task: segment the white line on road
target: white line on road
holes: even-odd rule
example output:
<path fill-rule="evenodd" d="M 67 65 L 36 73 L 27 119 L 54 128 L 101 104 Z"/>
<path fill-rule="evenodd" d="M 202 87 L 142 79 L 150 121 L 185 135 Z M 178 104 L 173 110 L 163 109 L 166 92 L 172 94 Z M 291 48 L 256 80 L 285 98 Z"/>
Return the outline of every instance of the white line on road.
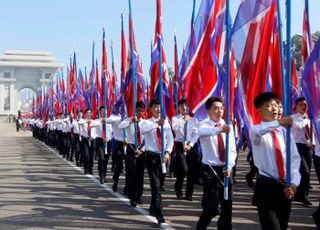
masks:
<path fill-rule="evenodd" d="M 129 199 L 125 198 L 124 196 L 117 192 L 114 192 L 108 185 L 104 184 L 100 184 L 99 180 L 94 177 L 93 175 L 87 174 L 88 175 L 83 175 L 90 179 L 99 186 L 110 193 L 116 197 L 120 200 L 128 205 L 133 208 L 131 205 Z M 39 141 L 39 143 L 45 147 L 50 151 L 63 160 L 67 163 L 74 169 L 82 173 L 83 173 L 82 169 L 77 166 L 71 162 L 65 159 L 60 155 L 59 155 L 57 151 L 46 145 L 43 142 Z M 134 209 L 140 213 L 148 219 L 154 223 L 158 224 L 158 222 L 156 218 L 150 215 L 149 214 L 146 210 L 141 207 L 140 207 L 137 205 Z M 174 228 L 169 225 L 170 224 L 164 223 L 160 225 L 163 229 L 170 230 L 174 230 Z"/>

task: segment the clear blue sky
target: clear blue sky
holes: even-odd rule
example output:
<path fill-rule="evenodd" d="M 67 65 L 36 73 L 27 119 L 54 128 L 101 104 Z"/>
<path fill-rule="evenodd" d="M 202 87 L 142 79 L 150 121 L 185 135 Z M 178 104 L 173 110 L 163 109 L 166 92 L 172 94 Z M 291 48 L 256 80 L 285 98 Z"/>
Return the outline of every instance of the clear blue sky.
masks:
<path fill-rule="evenodd" d="M 123 11 L 125 15 L 125 32 L 128 39 L 128 0 L 2 0 L 0 4 L 1 9 L 0 20 L 0 52 L 7 50 L 32 50 L 49 51 L 55 56 L 58 62 L 67 64 L 74 48 L 77 54 L 77 63 L 83 67 L 86 63 L 89 70 L 91 63 L 91 49 L 93 38 L 96 42 L 96 56 L 101 63 L 101 49 L 102 27 L 106 29 L 107 46 L 109 47 L 112 39 L 114 46 L 114 52 L 117 72 L 119 76 L 120 50 L 120 15 Z M 182 47 L 188 40 L 192 7 L 192 0 L 162 0 L 163 32 L 168 64 L 173 67 L 173 37 L 175 27 L 178 41 L 179 57 L 182 52 Z M 150 63 L 150 43 L 154 36 L 155 15 L 156 0 L 132 0 L 132 7 L 137 46 L 143 63 L 144 75 L 148 75 Z M 292 0 L 292 33 L 302 33 L 302 12 L 305 0 Z M 310 0 L 310 20 L 312 33 L 320 29 L 319 18 L 320 0 Z M 232 17 L 234 18 L 241 0 L 230 0 Z M 282 16 L 284 19 L 284 10 L 285 0 L 280 0 L 282 7 Z M 108 62 L 111 66 L 110 48 L 108 49 Z M 197 9 L 201 1 L 197 0 Z"/>

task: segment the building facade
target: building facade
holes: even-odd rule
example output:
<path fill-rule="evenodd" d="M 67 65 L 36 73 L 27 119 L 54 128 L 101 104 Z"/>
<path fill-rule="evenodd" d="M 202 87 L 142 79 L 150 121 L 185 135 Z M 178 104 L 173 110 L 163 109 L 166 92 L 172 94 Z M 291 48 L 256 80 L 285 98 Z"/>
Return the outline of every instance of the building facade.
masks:
<path fill-rule="evenodd" d="M 17 114 L 17 112 L 20 108 L 20 104 L 18 102 L 18 95 L 21 90 L 26 89 L 30 89 L 35 92 L 42 86 L 46 86 L 57 71 L 62 70 L 65 64 L 57 63 L 55 62 L 55 58 L 48 52 L 30 51 L 5 51 L 3 55 L 0 55 L 0 116 L 2 115 Z"/>

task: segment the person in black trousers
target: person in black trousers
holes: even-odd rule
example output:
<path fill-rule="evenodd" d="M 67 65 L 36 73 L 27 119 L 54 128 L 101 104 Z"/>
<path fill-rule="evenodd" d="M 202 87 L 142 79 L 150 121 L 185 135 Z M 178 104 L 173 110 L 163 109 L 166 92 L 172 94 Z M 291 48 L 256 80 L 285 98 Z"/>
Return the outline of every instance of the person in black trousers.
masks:
<path fill-rule="evenodd" d="M 139 126 L 141 133 L 144 137 L 145 143 L 146 162 L 146 166 L 150 180 L 151 194 L 151 199 L 150 212 L 154 214 L 158 221 L 158 225 L 164 223 L 165 221 L 162 211 L 162 202 L 160 190 L 160 174 L 163 173 L 162 169 L 169 159 L 173 146 L 173 136 L 170 125 L 167 119 L 161 118 L 160 113 L 160 103 L 158 99 L 152 99 L 150 103 L 152 118 L 139 122 Z M 162 144 L 161 131 L 161 126 L 163 126 L 163 142 Z M 163 157 L 161 156 L 162 152 L 166 152 Z"/>
<path fill-rule="evenodd" d="M 249 134 L 251 142 L 254 162 L 259 171 L 259 176 L 256 182 L 254 196 L 255 195 L 261 228 L 264 230 L 283 230 L 287 229 L 291 210 L 291 205 L 292 199 L 296 192 L 301 178 L 299 171 L 300 163 L 300 157 L 294 141 L 293 136 L 291 136 L 291 146 L 289 146 L 291 150 L 291 173 L 289 182 L 285 181 L 287 177 L 286 156 L 286 148 L 289 147 L 285 145 L 286 132 L 284 127 L 292 125 L 292 117 L 279 117 L 278 113 L 279 109 L 277 96 L 270 92 L 264 92 L 255 97 L 254 102 L 254 106 L 260 115 L 262 122 L 255 125 L 251 128 Z"/>
<path fill-rule="evenodd" d="M 143 192 L 143 188 L 145 161 L 145 154 L 143 150 L 143 137 L 141 134 L 140 129 L 137 123 L 142 122 L 145 110 L 145 105 L 142 101 L 138 101 L 136 104 L 137 115 L 126 119 L 119 124 L 119 129 L 125 129 L 127 137 L 127 152 L 126 156 L 127 168 L 126 167 L 127 175 L 127 188 L 128 194 L 130 201 L 131 206 L 135 207 L 138 204 L 142 204 L 142 200 L 141 197 Z M 135 129 L 134 124 L 136 123 L 136 135 L 134 131 Z M 135 142 L 137 142 L 137 146 L 135 146 Z"/>
<path fill-rule="evenodd" d="M 234 136 L 231 126 L 226 124 L 222 117 L 223 117 L 224 109 L 221 98 L 215 97 L 211 97 L 207 100 L 205 105 L 208 117 L 199 123 L 198 130 L 198 134 L 202 150 L 203 157 L 202 160 L 202 180 L 203 186 L 202 211 L 197 224 L 197 230 L 202 230 L 207 228 L 211 221 L 219 212 L 219 203 L 221 208 L 221 213 L 217 224 L 218 230 L 232 230 L 232 168 L 234 167 L 237 154 Z M 230 138 L 229 147 L 229 164 L 225 166 L 225 156 L 226 158 L 225 143 L 226 133 L 229 133 Z M 224 200 L 224 177 L 229 177 L 228 192 L 228 199 Z"/>

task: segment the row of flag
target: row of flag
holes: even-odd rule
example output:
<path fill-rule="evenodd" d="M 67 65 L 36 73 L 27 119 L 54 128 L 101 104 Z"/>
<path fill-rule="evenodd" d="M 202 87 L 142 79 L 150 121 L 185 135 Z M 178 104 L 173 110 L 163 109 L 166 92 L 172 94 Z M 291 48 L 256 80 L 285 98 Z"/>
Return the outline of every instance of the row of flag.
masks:
<path fill-rule="evenodd" d="M 288 78 L 293 83 L 289 86 L 291 95 L 286 95 L 294 100 L 298 95 L 303 95 L 307 98 L 310 108 L 310 113 L 318 138 L 320 137 L 320 127 L 319 120 L 320 103 L 314 98 L 319 98 L 320 90 L 320 46 L 319 41 L 314 47 L 310 31 L 308 7 L 308 1 L 305 0 L 305 5 L 303 21 L 303 40 L 302 47 L 304 68 L 300 90 L 294 60 L 286 60 L 282 50 L 281 31 L 281 23 L 278 16 L 280 12 L 277 0 L 245 0 L 241 2 L 230 32 L 230 55 L 227 61 L 227 48 L 225 40 L 226 28 L 226 0 L 202 0 L 197 13 L 195 13 L 196 0 L 193 1 L 193 9 L 190 26 L 190 35 L 179 62 L 176 38 L 174 36 L 174 60 L 173 67 L 174 75 L 170 77 L 165 52 L 162 31 L 162 23 L 161 0 L 156 0 L 156 12 L 155 35 L 151 46 L 150 81 L 150 86 L 142 70 L 142 65 L 135 39 L 134 26 L 131 10 L 131 1 L 129 0 L 129 32 L 126 40 L 123 24 L 123 16 L 121 16 L 121 66 L 119 83 L 114 65 L 113 50 L 111 46 L 111 69 L 108 65 L 107 52 L 105 41 L 105 30 L 102 37 L 102 54 L 100 72 L 98 62 L 95 58 L 95 43 L 92 47 L 92 61 L 89 77 L 86 70 L 77 69 L 75 53 L 67 69 L 67 76 L 63 77 L 63 72 L 59 72 L 47 88 L 40 88 L 34 101 L 33 111 L 36 116 L 45 118 L 58 113 L 73 113 L 76 118 L 77 111 L 91 109 L 93 118 L 97 117 L 97 110 L 100 105 L 106 105 L 108 116 L 116 108 L 121 106 L 126 116 L 133 116 L 135 112 L 135 101 L 142 100 L 147 104 L 151 98 L 161 98 L 163 102 L 163 111 L 166 116 L 171 117 L 177 114 L 177 100 L 183 97 L 188 101 L 190 113 L 203 120 L 206 116 L 205 101 L 211 96 L 220 96 L 225 99 L 230 95 L 230 119 L 236 119 L 246 134 L 251 126 L 259 121 L 259 117 L 253 106 L 253 100 L 260 92 L 273 91 L 281 100 L 285 97 L 283 88 Z M 287 62 L 291 63 L 292 69 L 291 76 L 287 76 L 282 68 L 288 66 Z M 229 75 L 230 81 L 226 81 L 226 66 L 228 62 L 230 69 Z M 225 84 L 229 84 L 230 92 L 226 92 Z M 282 57 L 285 63 L 282 67 Z"/>

